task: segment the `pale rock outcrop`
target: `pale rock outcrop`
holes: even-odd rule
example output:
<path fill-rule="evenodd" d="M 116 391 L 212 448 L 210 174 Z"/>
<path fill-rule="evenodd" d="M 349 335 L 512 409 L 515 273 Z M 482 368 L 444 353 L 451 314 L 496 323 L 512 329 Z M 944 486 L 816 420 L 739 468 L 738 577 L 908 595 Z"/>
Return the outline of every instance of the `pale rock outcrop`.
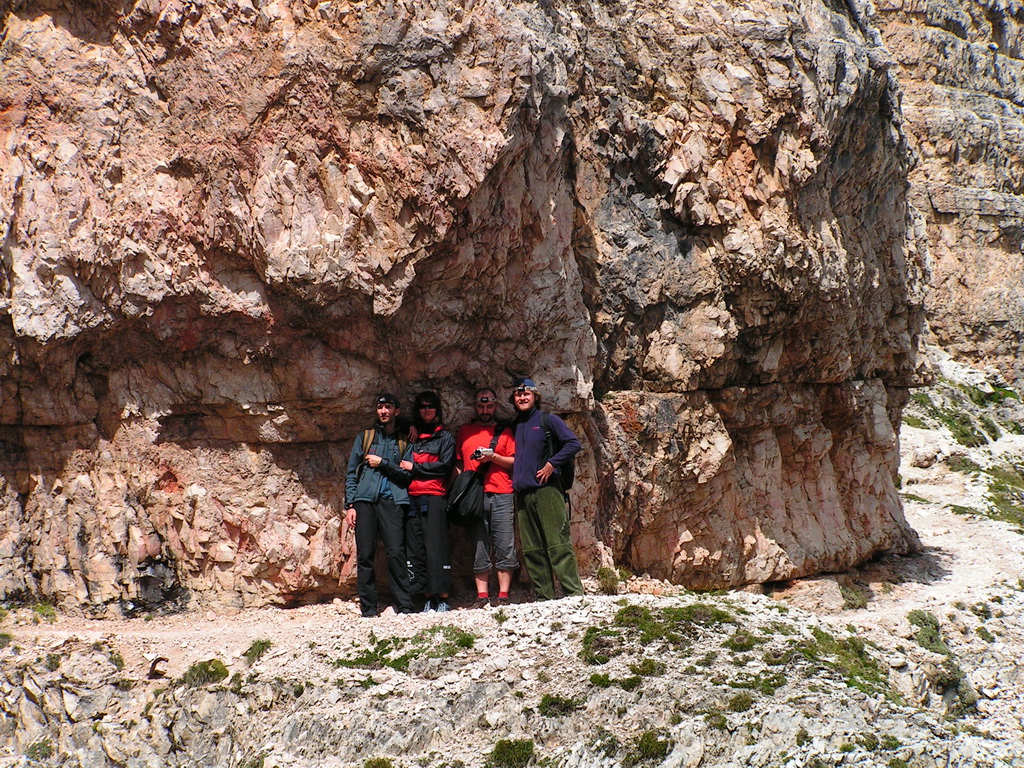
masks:
<path fill-rule="evenodd" d="M 895 494 L 897 420 L 909 387 L 923 380 L 924 224 L 906 197 L 910 158 L 891 59 L 864 11 L 809 3 L 479 3 L 461 10 L 444 3 L 142 2 L 128 6 L 43 0 L 2 5 L 2 290 L 0 386 L 0 587 L 97 609 L 148 607 L 179 596 L 234 605 L 315 600 L 351 590 L 351 542 L 341 522 L 344 468 L 352 438 L 368 419 L 372 392 L 438 387 L 453 425 L 465 417 L 471 388 L 529 372 L 585 439 L 573 531 L 586 567 L 609 561 L 696 586 L 733 585 L 847 567 L 881 550 L 904 552 L 917 545 Z"/>
<path fill-rule="evenodd" d="M 1014 3 L 987 0 L 920 2 L 912 0 L 883 0 L 877 3 L 877 22 L 885 42 L 899 65 L 894 72 L 903 87 L 903 113 L 918 161 L 910 176 L 913 202 L 927 220 L 927 235 L 932 262 L 931 295 L 928 301 L 929 326 L 937 342 L 957 358 L 983 365 L 996 365 L 1011 382 L 1023 374 L 1021 348 L 1024 341 L 1024 183 L 1024 66 L 1021 56 L 1024 10 Z"/>

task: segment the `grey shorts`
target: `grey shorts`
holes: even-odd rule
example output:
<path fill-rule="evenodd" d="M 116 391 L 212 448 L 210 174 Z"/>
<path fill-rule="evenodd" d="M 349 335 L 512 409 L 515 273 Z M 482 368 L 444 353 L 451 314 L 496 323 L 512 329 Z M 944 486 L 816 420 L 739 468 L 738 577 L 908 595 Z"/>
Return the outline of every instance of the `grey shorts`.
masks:
<path fill-rule="evenodd" d="M 471 530 L 474 544 L 474 573 L 490 572 L 492 566 L 500 570 L 511 571 L 518 567 L 515 546 L 514 509 L 514 494 L 504 494 L 484 493 L 484 518 Z M 492 546 L 494 558 L 492 563 L 491 554 Z"/>

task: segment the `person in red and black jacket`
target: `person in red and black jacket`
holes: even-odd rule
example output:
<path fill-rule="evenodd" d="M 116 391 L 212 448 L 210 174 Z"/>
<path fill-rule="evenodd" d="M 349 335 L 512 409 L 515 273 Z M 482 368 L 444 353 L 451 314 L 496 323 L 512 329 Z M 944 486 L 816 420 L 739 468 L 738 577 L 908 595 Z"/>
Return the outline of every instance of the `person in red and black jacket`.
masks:
<path fill-rule="evenodd" d="M 447 514 L 447 481 L 454 463 L 455 437 L 443 429 L 443 417 L 440 399 L 436 392 L 424 391 L 416 396 L 413 416 L 415 435 L 400 466 L 411 473 L 412 479 L 408 487 L 410 507 L 405 526 L 406 555 L 410 574 L 410 591 L 415 595 L 422 594 L 425 599 L 423 612 L 444 612 L 450 610 L 448 598 L 451 587 L 450 545 Z"/>

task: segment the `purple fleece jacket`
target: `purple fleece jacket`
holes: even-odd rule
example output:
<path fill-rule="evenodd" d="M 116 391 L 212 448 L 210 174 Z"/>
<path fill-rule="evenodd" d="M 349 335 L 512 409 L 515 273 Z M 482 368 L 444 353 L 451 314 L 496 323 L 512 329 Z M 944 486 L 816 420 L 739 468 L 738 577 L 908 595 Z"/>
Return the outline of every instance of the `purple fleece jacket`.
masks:
<path fill-rule="evenodd" d="M 513 467 L 513 489 L 518 492 L 534 490 L 543 486 L 536 480 L 536 473 L 544 464 L 547 449 L 540 409 L 533 408 L 530 412 L 518 415 L 515 424 L 515 459 Z M 554 466 L 556 475 L 563 464 L 581 450 L 581 444 L 577 437 L 561 418 L 553 414 L 549 414 L 549 426 L 555 437 L 555 444 L 562 444 L 561 449 L 553 456 L 547 459 Z"/>

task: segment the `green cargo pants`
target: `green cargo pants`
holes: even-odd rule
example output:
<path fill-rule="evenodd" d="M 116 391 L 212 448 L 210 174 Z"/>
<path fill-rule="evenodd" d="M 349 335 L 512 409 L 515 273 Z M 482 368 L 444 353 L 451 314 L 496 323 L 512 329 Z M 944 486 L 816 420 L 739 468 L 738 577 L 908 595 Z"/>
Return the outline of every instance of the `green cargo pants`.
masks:
<path fill-rule="evenodd" d="M 516 511 L 519 522 L 524 561 L 538 600 L 549 600 L 554 598 L 554 578 L 558 579 L 566 596 L 575 596 L 583 594 L 576 558 L 570 539 L 569 521 L 564 498 L 560 490 L 554 486 L 546 486 L 539 489 L 516 494 Z"/>

